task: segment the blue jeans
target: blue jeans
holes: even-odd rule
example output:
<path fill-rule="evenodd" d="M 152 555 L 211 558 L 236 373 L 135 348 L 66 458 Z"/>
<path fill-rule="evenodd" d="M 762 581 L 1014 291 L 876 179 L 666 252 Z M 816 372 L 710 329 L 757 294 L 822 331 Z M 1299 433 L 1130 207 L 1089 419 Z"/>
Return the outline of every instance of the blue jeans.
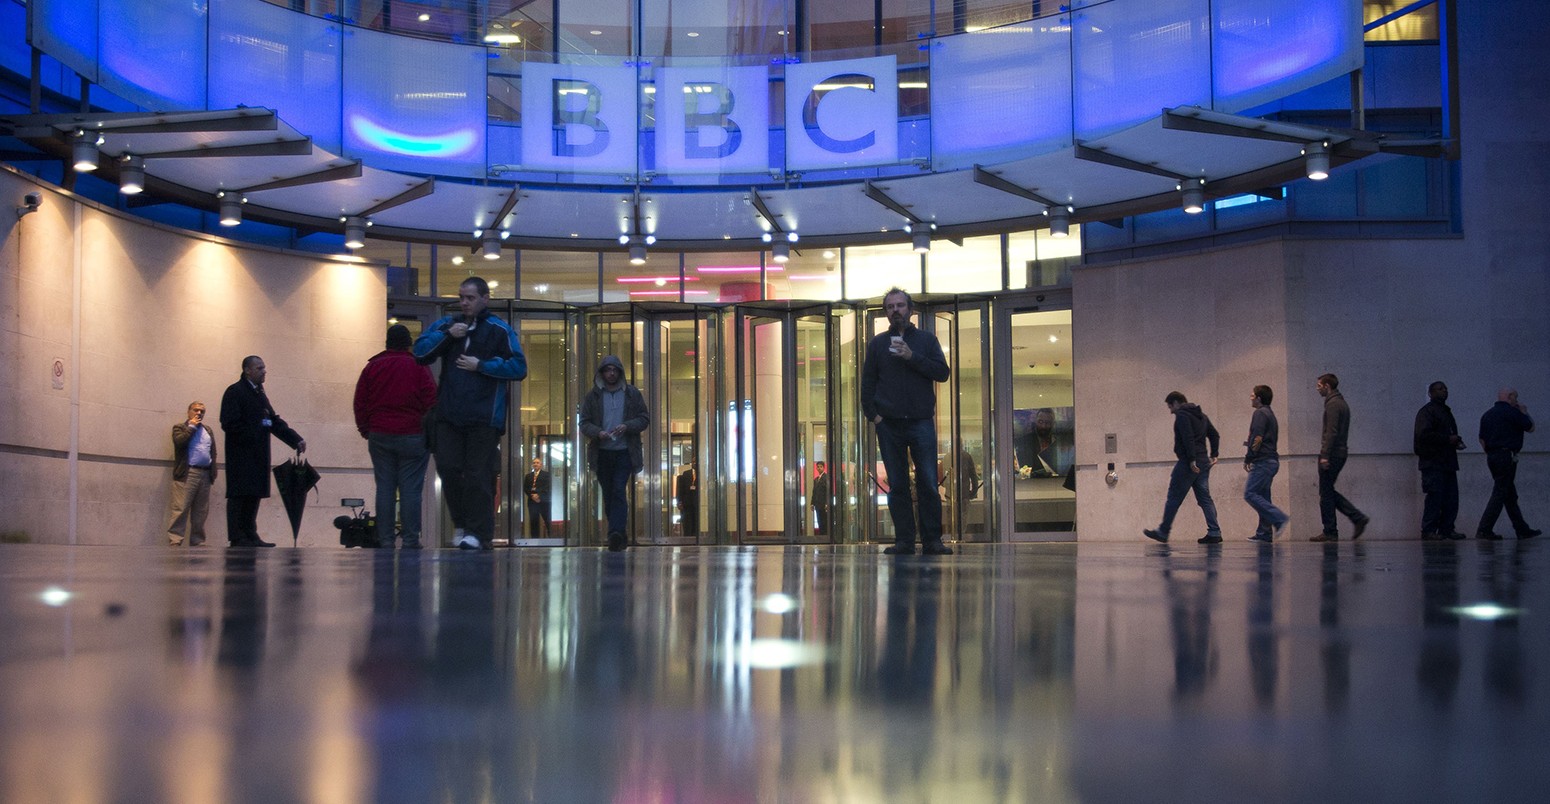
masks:
<path fill-rule="evenodd" d="M 1208 536 L 1220 536 L 1220 528 L 1218 524 L 1215 505 L 1209 490 L 1210 465 L 1206 466 L 1197 473 L 1192 470 L 1192 462 L 1182 460 L 1177 462 L 1172 472 L 1162 522 L 1158 529 L 1165 537 L 1169 534 L 1178 510 L 1187 494 L 1192 489 L 1205 517 Z"/>
<path fill-rule="evenodd" d="M 392 547 L 395 542 L 395 519 L 401 522 L 403 545 L 410 546 L 419 544 L 422 525 L 422 499 L 425 474 L 429 459 L 423 434 L 397 435 L 371 433 L 368 438 L 368 447 L 373 466 L 376 494 L 375 498 L 379 544 L 383 547 Z"/>
<path fill-rule="evenodd" d="M 634 474 L 628 449 L 616 450 L 599 449 L 594 471 L 601 492 L 609 533 L 629 534 L 628 523 L 628 488 Z"/>
<path fill-rule="evenodd" d="M 1250 464 L 1250 468 L 1243 493 L 1244 500 L 1259 513 L 1259 520 L 1255 535 L 1267 536 L 1272 535 L 1274 527 L 1283 524 L 1289 517 L 1272 503 L 1272 480 L 1278 472 L 1279 462 L 1277 458 L 1264 458 Z"/>
<path fill-rule="evenodd" d="M 894 543 L 913 547 L 917 536 L 916 509 L 918 505 L 920 541 L 926 545 L 940 544 L 942 539 L 942 508 L 937 479 L 937 439 L 934 419 L 885 419 L 876 424 L 877 441 L 889 484 L 887 497 L 891 516 L 895 529 Z M 908 481 L 912 459 L 915 471 L 914 492 L 912 496 Z"/>

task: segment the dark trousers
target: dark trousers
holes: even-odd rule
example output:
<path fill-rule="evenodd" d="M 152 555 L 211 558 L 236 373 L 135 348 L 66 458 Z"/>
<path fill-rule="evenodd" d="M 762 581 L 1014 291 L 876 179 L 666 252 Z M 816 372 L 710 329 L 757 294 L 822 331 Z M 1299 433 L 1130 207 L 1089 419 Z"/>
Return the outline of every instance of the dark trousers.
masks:
<path fill-rule="evenodd" d="M 438 474 L 442 482 L 444 497 L 455 527 L 475 536 L 485 545 L 489 545 L 493 537 L 495 480 L 500 433 L 493 427 L 476 425 L 466 426 L 437 422 L 435 454 Z"/>
<path fill-rule="evenodd" d="M 830 509 L 828 505 L 815 506 L 816 523 L 815 530 L 815 535 L 828 535 L 830 526 Z"/>
<path fill-rule="evenodd" d="M 398 531 L 394 525 L 398 523 L 405 547 L 419 546 L 422 526 L 422 502 L 425 472 L 429 459 L 423 434 L 399 435 L 371 433 L 368 438 L 368 450 L 373 465 L 379 546 L 390 548 L 394 546 Z"/>
<path fill-rule="evenodd" d="M 1279 464 L 1278 458 L 1263 458 L 1251 464 L 1244 490 L 1244 500 L 1260 515 L 1255 535 L 1266 536 L 1272 535 L 1275 527 L 1286 522 L 1289 517 L 1272 503 L 1272 480 L 1278 472 Z"/>
<path fill-rule="evenodd" d="M 548 536 L 550 523 L 549 504 L 547 500 L 534 501 L 529 497 L 526 502 L 526 508 L 528 516 L 528 527 L 530 539 L 544 538 Z"/>
<path fill-rule="evenodd" d="M 1491 533 L 1504 507 L 1516 532 L 1520 534 L 1531 530 L 1520 510 L 1515 482 L 1517 470 L 1517 454 L 1509 450 L 1496 450 L 1487 454 L 1487 461 L 1494 483 L 1491 495 L 1477 529 L 1477 533 Z"/>
<path fill-rule="evenodd" d="M 609 533 L 619 533 L 628 536 L 628 486 L 634 474 L 628 449 L 616 450 L 599 449 L 595 471 L 596 478 L 600 488 Z"/>
<path fill-rule="evenodd" d="M 887 496 L 891 517 L 895 527 L 895 544 L 914 547 L 917 533 L 916 510 L 918 506 L 920 541 L 926 545 L 941 544 L 943 530 L 941 497 L 938 490 L 936 428 L 934 419 L 884 419 L 875 425 L 879 449 L 890 487 Z M 913 498 L 908 481 L 912 460 L 915 471 Z"/>
<path fill-rule="evenodd" d="M 1336 515 L 1337 511 L 1355 522 L 1362 521 L 1366 518 L 1355 506 L 1335 489 L 1335 484 L 1341 471 L 1347 460 L 1347 456 L 1329 457 L 1327 466 L 1321 465 L 1318 472 L 1320 510 L 1323 532 L 1330 535 L 1338 534 Z"/>
<path fill-rule="evenodd" d="M 1169 534 L 1177 513 L 1186 495 L 1192 490 L 1205 518 L 1208 535 L 1219 537 L 1221 533 L 1217 518 L 1216 508 L 1209 489 L 1210 465 L 1196 472 L 1192 468 L 1192 462 L 1180 460 L 1176 463 L 1171 475 L 1162 521 L 1158 530 L 1165 536 Z"/>
<path fill-rule="evenodd" d="M 1444 468 L 1421 469 L 1422 489 L 1424 496 L 1421 529 L 1423 534 L 1430 533 L 1449 535 L 1455 532 L 1457 515 L 1459 507 L 1459 491 L 1456 470 Z"/>
<path fill-rule="evenodd" d="M 680 520 L 682 535 L 686 537 L 694 538 L 699 535 L 699 505 L 696 497 L 690 500 L 682 501 L 680 510 L 681 520 Z"/>
<path fill-rule="evenodd" d="M 235 496 L 227 498 L 227 508 L 226 512 L 228 539 L 230 545 L 239 545 L 258 539 L 256 520 L 262 498 L 253 496 Z"/>

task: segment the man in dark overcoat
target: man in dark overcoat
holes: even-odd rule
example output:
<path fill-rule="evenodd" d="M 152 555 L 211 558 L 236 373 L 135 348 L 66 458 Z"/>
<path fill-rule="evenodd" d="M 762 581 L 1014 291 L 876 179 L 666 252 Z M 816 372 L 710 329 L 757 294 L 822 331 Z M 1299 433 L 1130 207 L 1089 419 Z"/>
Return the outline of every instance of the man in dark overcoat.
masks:
<path fill-rule="evenodd" d="M 266 367 L 262 357 L 251 355 L 243 360 L 241 378 L 226 389 L 221 403 L 220 422 L 224 434 L 226 461 L 227 528 L 229 544 L 233 547 L 274 547 L 273 543 L 259 538 L 256 522 L 261 500 L 271 495 L 270 435 L 274 436 L 300 453 L 306 450 L 306 441 L 275 413 L 264 391 Z"/>

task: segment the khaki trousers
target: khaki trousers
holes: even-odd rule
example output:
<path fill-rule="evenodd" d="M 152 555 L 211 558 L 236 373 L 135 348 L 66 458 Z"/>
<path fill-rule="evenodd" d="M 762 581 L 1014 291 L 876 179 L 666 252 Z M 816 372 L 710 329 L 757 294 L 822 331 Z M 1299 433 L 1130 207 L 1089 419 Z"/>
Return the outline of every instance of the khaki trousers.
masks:
<path fill-rule="evenodd" d="M 173 480 L 169 505 L 169 521 L 167 529 L 170 545 L 183 545 L 186 536 L 189 546 L 205 543 L 205 524 L 207 517 L 212 486 L 211 467 L 190 467 L 185 480 Z"/>

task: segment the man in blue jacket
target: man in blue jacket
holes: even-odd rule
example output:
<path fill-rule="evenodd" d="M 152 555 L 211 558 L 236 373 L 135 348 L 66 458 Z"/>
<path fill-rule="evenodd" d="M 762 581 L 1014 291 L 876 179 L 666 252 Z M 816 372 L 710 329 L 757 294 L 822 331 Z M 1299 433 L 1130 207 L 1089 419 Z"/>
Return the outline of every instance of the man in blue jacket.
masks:
<path fill-rule="evenodd" d="M 942 506 L 938 488 L 934 383 L 946 382 L 951 372 L 937 337 L 914 326 L 910 321 L 913 301 L 905 291 L 894 287 L 883 298 L 890 329 L 872 338 L 867 347 L 861 383 L 861 404 L 866 419 L 875 425 L 879 450 L 888 479 L 888 504 L 895 529 L 894 544 L 883 552 L 897 556 L 915 553 L 917 504 L 922 552 L 928 555 L 950 555 L 953 551 L 942 542 Z M 915 472 L 915 492 L 912 498 L 908 483 L 912 460 Z"/>
<path fill-rule="evenodd" d="M 1173 522 L 1185 496 L 1192 488 L 1206 520 L 1207 534 L 1197 541 L 1203 544 L 1216 544 L 1222 541 L 1214 503 L 1209 490 L 1209 471 L 1216 464 L 1219 453 L 1219 434 L 1198 405 L 1189 402 L 1182 392 L 1172 391 L 1165 398 L 1165 403 L 1174 415 L 1174 451 L 1177 461 L 1171 475 L 1162 521 L 1157 529 L 1143 529 L 1145 537 L 1167 543 Z"/>
<path fill-rule="evenodd" d="M 527 361 L 512 326 L 488 311 L 489 289 L 485 279 L 470 276 L 459 286 L 460 315 L 445 316 L 427 327 L 414 344 L 413 354 L 422 365 L 441 359 L 439 390 L 435 412 L 434 451 L 438 472 L 455 529 L 453 546 L 465 549 L 489 549 L 493 539 L 495 479 L 499 444 L 505 430 L 509 383 L 527 377 Z"/>

